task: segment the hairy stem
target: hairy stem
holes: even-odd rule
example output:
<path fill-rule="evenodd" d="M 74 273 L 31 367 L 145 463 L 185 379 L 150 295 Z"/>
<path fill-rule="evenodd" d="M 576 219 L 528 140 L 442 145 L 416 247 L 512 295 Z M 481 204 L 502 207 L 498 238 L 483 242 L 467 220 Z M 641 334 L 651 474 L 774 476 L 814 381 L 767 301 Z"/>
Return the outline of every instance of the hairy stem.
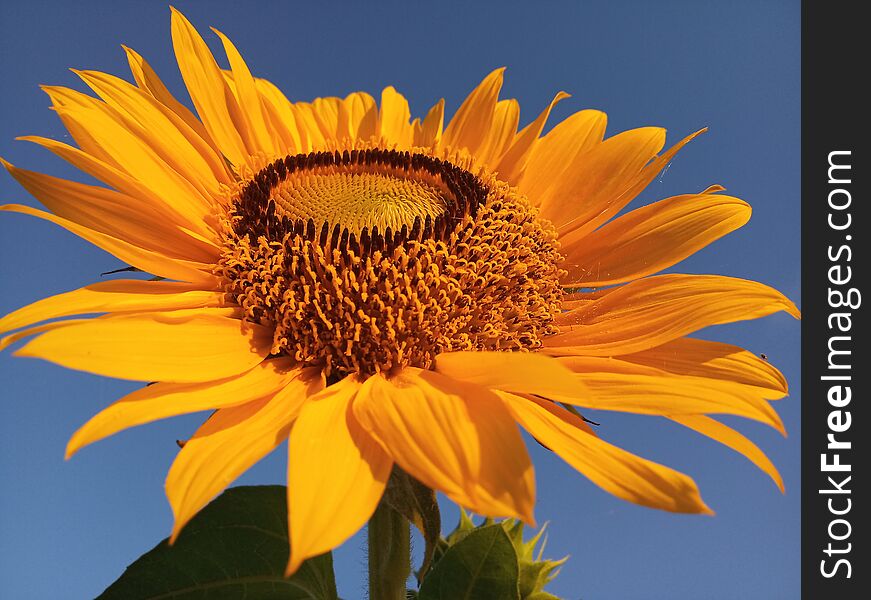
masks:
<path fill-rule="evenodd" d="M 382 501 L 369 521 L 368 530 L 369 574 L 369 599 L 374 600 L 406 600 L 406 582 L 410 572 L 410 530 L 408 520 Z"/>

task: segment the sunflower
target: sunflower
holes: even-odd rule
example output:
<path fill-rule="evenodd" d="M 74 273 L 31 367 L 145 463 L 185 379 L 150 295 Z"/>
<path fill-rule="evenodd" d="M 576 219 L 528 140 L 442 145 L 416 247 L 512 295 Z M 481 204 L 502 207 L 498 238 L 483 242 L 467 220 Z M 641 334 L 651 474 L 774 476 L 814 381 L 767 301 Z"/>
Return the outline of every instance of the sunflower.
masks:
<path fill-rule="evenodd" d="M 707 326 L 798 310 L 784 295 L 760 283 L 719 275 L 657 274 L 748 221 L 751 208 L 719 187 L 663 200 L 617 216 L 699 131 L 664 152 L 665 130 L 646 126 L 604 139 L 606 116 L 595 109 L 578 111 L 543 134 L 550 110 L 568 95 L 560 92 L 535 120 L 518 131 L 519 104 L 499 97 L 504 70 L 494 70 L 476 87 L 444 127 L 444 100 L 413 121 L 406 98 L 389 86 L 378 101 L 364 92 L 292 103 L 269 81 L 254 77 L 233 43 L 218 31 L 231 69 L 222 69 L 190 22 L 173 9 L 171 41 L 197 115 L 174 98 L 142 56 L 125 47 L 135 84 L 98 71 L 74 71 L 99 98 L 54 85 L 43 88 L 78 147 L 39 137 L 25 136 L 107 185 L 91 186 L 3 165 L 50 213 L 18 204 L 1 208 L 50 220 L 154 278 L 105 281 L 38 301 L 0 319 L 3 346 L 35 335 L 15 353 L 106 376 L 152 382 L 101 411 L 72 435 L 66 455 L 120 430 L 175 415 L 215 411 L 183 446 L 168 473 L 166 491 L 175 516 L 173 540 L 196 512 L 259 459 L 288 439 L 289 574 L 306 558 L 331 550 L 356 532 L 372 515 L 395 467 L 475 513 L 534 522 L 535 483 L 520 427 L 607 492 L 634 503 L 675 512 L 710 513 L 691 478 L 602 441 L 575 407 L 664 416 L 743 453 L 783 487 L 775 467 L 752 442 L 708 414 L 738 415 L 784 429 L 769 401 L 786 396 L 787 384 L 776 368 L 740 347 L 685 337 Z"/>

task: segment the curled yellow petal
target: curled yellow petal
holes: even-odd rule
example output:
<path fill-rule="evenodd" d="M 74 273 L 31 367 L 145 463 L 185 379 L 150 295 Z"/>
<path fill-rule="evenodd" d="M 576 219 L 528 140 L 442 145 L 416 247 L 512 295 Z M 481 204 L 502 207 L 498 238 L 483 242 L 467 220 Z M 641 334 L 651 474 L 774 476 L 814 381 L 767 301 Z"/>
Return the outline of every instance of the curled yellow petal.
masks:
<path fill-rule="evenodd" d="M 785 492 L 782 478 L 777 469 L 761 449 L 748 439 L 733 429 L 709 417 L 702 415 L 679 415 L 668 417 L 672 420 L 684 426 L 723 444 L 746 457 L 770 477 L 782 492 Z"/>
<path fill-rule="evenodd" d="M 534 149 L 539 140 L 540 135 L 554 106 L 562 100 L 571 96 L 563 91 L 557 93 L 549 104 L 535 120 L 518 133 L 499 161 L 495 169 L 502 179 L 515 185 L 519 180 Z"/>
<path fill-rule="evenodd" d="M 266 359 L 247 372 L 227 379 L 198 383 L 170 383 L 158 382 L 140 389 L 120 399 L 96 415 L 75 432 L 67 444 L 66 459 L 84 447 L 126 429 L 173 416 L 201 411 L 225 408 L 250 402 L 274 395 L 300 375 L 299 369 L 293 369 L 293 361 L 287 358 Z"/>
<path fill-rule="evenodd" d="M 697 487 L 691 478 L 676 471 L 634 455 L 608 443 L 571 424 L 570 413 L 551 402 L 534 398 L 521 398 L 510 394 L 500 393 L 505 405 L 514 417 L 529 433 L 604 490 L 616 496 L 634 503 L 671 512 L 698 513 L 713 514 L 701 498 Z"/>
<path fill-rule="evenodd" d="M 230 39 L 216 28 L 211 29 L 220 38 L 231 67 L 239 101 L 239 112 L 253 138 L 252 142 L 256 148 L 271 156 L 277 151 L 272 142 L 273 138 L 267 126 L 265 115 L 255 81 L 246 63 L 236 47 Z"/>

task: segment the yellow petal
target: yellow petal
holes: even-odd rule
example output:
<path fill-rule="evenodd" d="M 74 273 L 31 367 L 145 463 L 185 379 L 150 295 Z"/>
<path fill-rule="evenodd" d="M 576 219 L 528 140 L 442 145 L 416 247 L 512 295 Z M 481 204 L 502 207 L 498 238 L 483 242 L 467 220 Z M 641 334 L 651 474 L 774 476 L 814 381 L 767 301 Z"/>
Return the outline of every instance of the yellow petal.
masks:
<path fill-rule="evenodd" d="M 342 103 L 342 99 L 335 97 L 325 97 L 323 98 L 316 98 L 311 104 L 312 115 L 325 140 L 337 141 L 339 111 L 339 107 Z"/>
<path fill-rule="evenodd" d="M 571 95 L 564 92 L 558 92 L 551 102 L 534 121 L 517 134 L 512 143 L 500 160 L 495 170 L 503 180 L 516 185 L 520 178 L 544 128 L 551 111 L 556 104 Z"/>
<path fill-rule="evenodd" d="M 435 147 L 440 143 L 443 129 L 444 113 L 444 99 L 440 99 L 428 112 L 422 123 L 420 137 L 415 144 L 422 147 Z"/>
<path fill-rule="evenodd" d="M 28 326 L 41 321 L 72 315 L 111 312 L 160 311 L 223 306 L 227 301 L 223 292 L 201 290 L 197 285 L 177 282 L 133 280 L 112 280 L 89 285 L 82 288 L 43 299 L 12 312 L 0 319 L 0 333 Z"/>
<path fill-rule="evenodd" d="M 227 379 L 197 383 L 155 383 L 142 388 L 120 399 L 96 415 L 75 432 L 67 444 L 66 453 L 67 459 L 84 447 L 126 429 L 169 417 L 201 411 L 226 408 L 270 397 L 281 390 L 301 374 L 299 369 L 293 369 L 293 362 L 290 358 L 266 359 L 249 371 Z"/>
<path fill-rule="evenodd" d="M 473 156 L 483 142 L 490 127 L 503 80 L 504 68 L 498 68 L 489 74 L 469 95 L 454 115 L 444 132 L 442 145 L 457 149 L 466 148 Z"/>
<path fill-rule="evenodd" d="M 271 128 L 277 132 L 284 145 L 282 151 L 286 154 L 295 154 L 303 152 L 300 135 L 296 123 L 296 119 L 290 102 L 282 92 L 273 84 L 267 80 L 255 77 L 255 83 L 261 98 Z"/>
<path fill-rule="evenodd" d="M 723 236 L 742 226 L 749 220 L 751 212 L 750 206 L 738 198 L 720 195 L 686 195 L 666 199 L 635 210 L 610 222 L 573 244 L 561 246 L 561 253 L 567 258 L 563 266 L 569 273 L 563 280 L 567 287 L 599 287 L 621 283 L 656 273 L 675 264 Z"/>
<path fill-rule="evenodd" d="M 52 107 L 80 149 L 102 161 L 109 163 L 114 167 L 123 169 L 115 159 L 96 141 L 91 133 L 78 120 L 71 117 L 71 112 L 78 110 L 93 110 L 102 111 L 114 117 L 115 115 L 107 105 L 92 97 L 77 91 L 60 86 L 52 86 L 44 85 L 40 88 L 49 96 L 52 102 Z"/>
<path fill-rule="evenodd" d="M 160 254 L 135 246 L 117 238 L 100 233 L 49 213 L 26 206 L 13 204 L 0 206 L 0 211 L 10 211 L 37 217 L 54 223 L 108 252 L 122 261 L 146 272 L 163 277 L 196 283 L 207 289 L 214 289 L 218 286 L 215 277 L 205 271 L 210 270 L 210 265 L 166 257 Z"/>
<path fill-rule="evenodd" d="M 211 312 L 219 309 L 195 309 L 163 313 L 151 313 L 102 317 L 48 331 L 18 350 L 15 355 L 42 358 L 70 368 L 123 379 L 146 381 L 194 382 L 209 381 L 236 375 L 252 368 L 269 354 L 273 336 L 269 329 Z"/>
<path fill-rule="evenodd" d="M 183 527 L 201 508 L 242 474 L 286 439 L 292 423 L 302 406 L 320 387 L 320 379 L 308 372 L 288 382 L 277 394 L 234 407 L 220 409 L 209 418 L 185 444 L 174 461 L 166 480 L 166 492 L 176 520 L 169 543 L 174 542 Z"/>
<path fill-rule="evenodd" d="M 129 65 L 135 81 L 139 88 L 147 92 L 159 102 L 168 108 L 184 122 L 196 136 L 202 140 L 220 156 L 220 150 L 211 137 L 200 120 L 186 107 L 175 98 L 169 91 L 152 68 L 143 57 L 130 48 L 122 45 L 127 55 Z M 223 164 L 220 173 L 215 176 L 226 183 L 231 183 L 231 177 Z M 198 145 L 195 139 L 190 138 L 191 144 Z"/>
<path fill-rule="evenodd" d="M 0 339 L 0 352 L 11 345 L 27 337 L 55 329 L 72 325 L 78 323 L 88 322 L 91 319 L 69 319 L 71 320 L 58 321 L 28 328 L 6 336 Z"/>
<path fill-rule="evenodd" d="M 712 514 L 710 509 L 704 504 L 692 479 L 676 471 L 636 456 L 607 443 L 577 427 L 571 425 L 569 412 L 548 401 L 533 398 L 527 399 L 502 393 L 505 404 L 514 417 L 529 433 L 604 490 L 618 497 L 640 505 L 675 512 Z"/>
<path fill-rule="evenodd" d="M 348 95 L 344 100 L 344 105 L 348 113 L 348 132 L 351 139 L 356 139 L 367 141 L 376 134 L 379 118 L 379 110 L 377 104 L 372 96 L 364 92 L 357 92 Z"/>
<path fill-rule="evenodd" d="M 354 404 L 354 413 L 361 425 L 374 436 L 401 467 L 429 487 L 443 492 L 458 504 L 484 515 L 517 517 L 529 523 L 533 522 L 534 494 L 534 478 L 533 469 L 516 426 L 496 395 L 483 387 L 452 380 L 437 373 L 407 367 L 389 381 L 380 375 L 371 376 L 364 384 Z"/>
<path fill-rule="evenodd" d="M 519 183 L 520 189 L 536 207 L 541 204 L 549 188 L 561 181 L 565 172 L 573 163 L 577 156 L 590 150 L 602 141 L 605 131 L 607 120 L 606 114 L 595 110 L 583 110 L 572 115 L 558 124 L 535 144 Z"/>
<path fill-rule="evenodd" d="M 701 129 L 686 137 L 666 151 L 644 163 L 642 168 L 633 177 L 630 170 L 618 178 L 623 181 L 608 194 L 598 193 L 590 203 L 591 209 L 578 214 L 559 230 L 561 243 L 565 245 L 573 244 L 601 226 L 613 217 L 627 205 L 656 177 L 685 145 L 708 129 Z"/>
<path fill-rule="evenodd" d="M 550 354 L 604 356 L 633 353 L 665 343 L 707 326 L 763 317 L 782 310 L 798 318 L 799 313 L 795 305 L 779 292 L 761 283 L 723 276 L 671 274 L 637 280 L 620 287 L 608 289 L 597 301 L 579 307 L 561 316 L 560 333 L 544 340 L 545 351 Z"/>
<path fill-rule="evenodd" d="M 613 373 L 595 366 L 591 372 L 590 358 L 586 357 L 577 358 L 567 357 L 559 360 L 567 367 L 573 370 L 589 390 L 588 394 L 579 398 L 565 397 L 553 395 L 553 399 L 589 408 L 664 416 L 691 414 L 730 414 L 760 421 L 785 434 L 782 421 L 770 404 L 758 393 L 742 385 L 722 380 L 686 376 L 682 377 L 664 376 L 646 367 L 614 361 Z M 640 371 L 636 373 L 628 372 L 633 369 Z"/>
<path fill-rule="evenodd" d="M 583 385 L 574 374 L 557 360 L 549 357 L 533 353 L 503 352 L 475 352 L 442 353 L 438 355 L 435 362 L 435 370 L 453 379 L 483 386 L 489 388 L 521 393 L 527 393 L 545 396 L 556 395 L 564 397 L 580 397 L 587 393 Z"/>
<path fill-rule="evenodd" d="M 180 12 L 172 7 L 172 37 L 176 58 L 186 86 L 195 107 L 205 127 L 224 155 L 236 166 L 248 164 L 250 155 L 232 115 L 240 110 L 235 99 L 228 87 L 214 58 L 200 35 Z"/>
<path fill-rule="evenodd" d="M 540 200 L 541 216 L 553 222 L 560 234 L 561 242 L 565 233 L 584 224 L 595 217 L 607 211 L 614 205 L 621 202 L 647 163 L 656 156 L 665 143 L 665 129 L 646 127 L 622 132 L 593 147 L 590 151 L 578 154 L 555 185 Z"/>
<path fill-rule="evenodd" d="M 21 185 L 55 215 L 109 236 L 120 237 L 134 245 L 171 257 L 203 262 L 214 262 L 218 254 L 218 247 L 212 242 L 204 242 L 182 230 L 169 215 L 150 205 L 121 193 L 101 187 L 87 185 L 17 168 L 0 158 L 0 162 Z"/>
<path fill-rule="evenodd" d="M 520 115 L 520 107 L 518 101 L 514 99 L 499 100 L 495 108 L 492 123 L 479 150 L 476 154 L 476 158 L 482 163 L 493 168 L 498 162 L 515 137 L 518 128 Z"/>
<path fill-rule="evenodd" d="M 123 193 L 137 200 L 137 205 L 143 205 L 142 211 L 146 214 L 148 205 L 167 215 L 169 221 L 178 226 L 201 231 L 208 231 L 201 220 L 194 223 L 188 218 L 183 216 L 176 204 L 171 198 L 165 199 L 158 195 L 151 189 L 127 173 L 95 157 L 69 145 L 53 140 L 36 136 L 23 136 L 15 139 L 35 143 L 47 149 L 79 169 Z"/>
<path fill-rule="evenodd" d="M 782 478 L 776 468 L 760 448 L 744 436 L 733 429 L 711 418 L 701 415 L 682 415 L 668 417 L 672 420 L 725 445 L 746 457 L 770 477 L 782 492 L 785 492 Z"/>
<path fill-rule="evenodd" d="M 413 131 L 410 124 L 411 117 L 408 102 L 404 96 L 396 91 L 391 85 L 382 90 L 380 113 L 381 135 L 389 144 L 396 144 L 399 149 L 407 149 L 411 147 L 413 140 Z"/>
<path fill-rule="evenodd" d="M 666 372 L 675 374 L 720 379 L 749 386 L 758 390 L 763 397 L 770 400 L 782 398 L 789 392 L 786 379 L 779 370 L 766 361 L 742 348 L 727 344 L 690 338 L 681 338 L 641 352 L 619 356 L 624 361 L 656 368 Z"/>
<path fill-rule="evenodd" d="M 356 421 L 350 408 L 361 386 L 351 375 L 312 398 L 302 409 L 292 431 L 289 444 L 288 497 L 289 532 L 291 552 L 286 574 L 294 573 L 304 560 L 331 550 L 342 543 L 362 527 L 372 514 L 381 498 L 392 468 L 392 461 L 380 446 Z"/>
<path fill-rule="evenodd" d="M 324 150 L 327 146 L 326 142 L 327 138 L 323 132 L 316 117 L 313 104 L 299 102 L 292 105 L 292 109 L 294 112 L 298 129 L 300 133 L 302 147 L 304 147 L 306 152 Z"/>
<path fill-rule="evenodd" d="M 162 159 L 149 143 L 141 139 L 116 117 L 107 111 L 91 107 L 56 108 L 57 112 L 74 121 L 89 134 L 105 154 L 109 155 L 120 169 L 134 178 L 155 195 L 162 198 L 186 219 L 185 223 L 192 229 L 208 234 L 209 230 L 203 225 L 211 216 L 212 199 L 206 197 L 187 180 Z"/>
<path fill-rule="evenodd" d="M 212 31 L 220 37 L 226 54 L 231 67 L 238 97 L 241 116 L 252 135 L 256 150 L 264 152 L 269 156 L 277 155 L 277 149 L 273 146 L 272 137 L 267 125 L 259 94 L 253 77 L 247 65 L 236 47 L 229 38 L 217 29 L 212 27 Z"/>
<path fill-rule="evenodd" d="M 226 184 L 231 182 L 227 175 L 224 159 L 180 117 L 148 93 L 119 78 L 96 71 L 75 71 L 78 76 L 124 118 L 127 126 L 136 130 L 137 135 L 158 152 L 162 158 L 189 181 L 196 184 L 199 190 L 210 197 L 214 197 L 220 193 L 219 181 Z"/>

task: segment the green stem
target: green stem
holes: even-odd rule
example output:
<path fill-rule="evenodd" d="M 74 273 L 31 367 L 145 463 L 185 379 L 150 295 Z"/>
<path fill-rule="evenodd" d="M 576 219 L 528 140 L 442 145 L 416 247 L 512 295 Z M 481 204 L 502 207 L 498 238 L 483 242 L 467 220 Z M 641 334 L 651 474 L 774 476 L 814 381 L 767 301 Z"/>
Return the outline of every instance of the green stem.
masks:
<path fill-rule="evenodd" d="M 373 600 L 406 600 L 406 582 L 410 572 L 410 530 L 408 520 L 382 501 L 369 521 L 368 530 L 369 576 L 369 598 Z"/>

